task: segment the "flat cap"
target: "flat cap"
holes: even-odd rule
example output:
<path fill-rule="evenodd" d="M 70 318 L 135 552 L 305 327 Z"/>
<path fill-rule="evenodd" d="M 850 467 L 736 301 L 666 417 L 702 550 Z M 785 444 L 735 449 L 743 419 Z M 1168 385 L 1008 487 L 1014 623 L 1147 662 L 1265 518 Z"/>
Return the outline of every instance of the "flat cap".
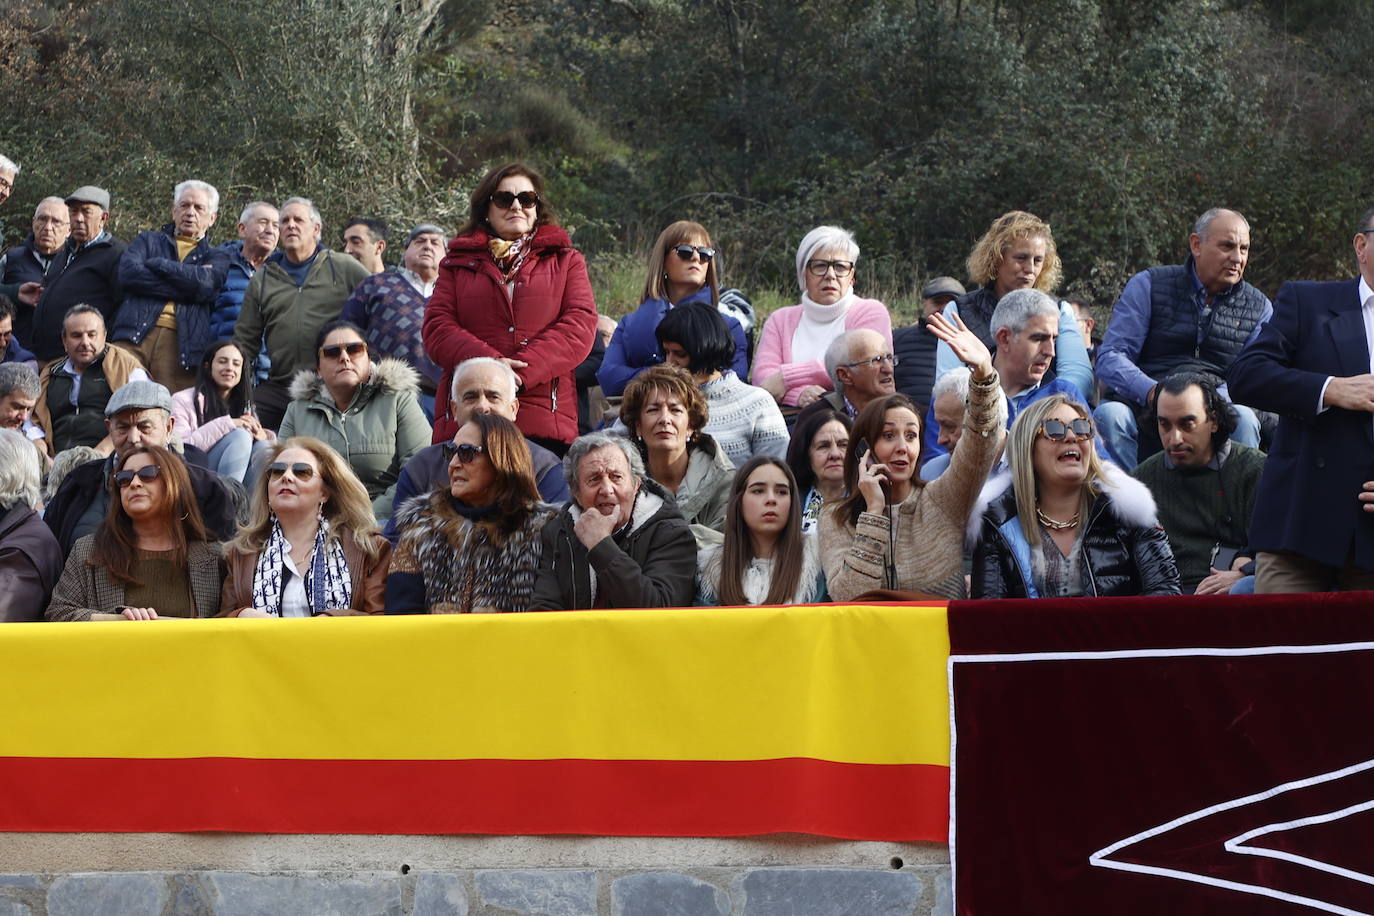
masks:
<path fill-rule="evenodd" d="M 70 194 L 64 201 L 68 205 L 83 203 L 95 203 L 107 212 L 110 208 L 110 196 L 107 190 L 94 186 L 82 186 Z"/>
<path fill-rule="evenodd" d="M 149 380 L 134 380 L 126 383 L 114 392 L 105 408 L 105 417 L 112 417 L 127 411 L 160 408 L 170 413 L 172 409 L 171 394 L 165 386 Z"/>

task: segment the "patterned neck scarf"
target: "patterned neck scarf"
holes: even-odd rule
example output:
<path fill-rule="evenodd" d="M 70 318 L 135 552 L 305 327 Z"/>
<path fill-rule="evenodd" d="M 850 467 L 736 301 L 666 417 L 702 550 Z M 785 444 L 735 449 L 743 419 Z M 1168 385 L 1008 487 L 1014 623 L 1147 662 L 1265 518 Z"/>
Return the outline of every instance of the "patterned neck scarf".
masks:
<path fill-rule="evenodd" d="M 512 281 L 527 257 L 534 232 L 532 231 L 514 240 L 507 240 L 492 236 L 488 242 L 488 248 L 504 280 L 508 283 Z"/>
<path fill-rule="evenodd" d="M 321 513 L 312 550 L 305 575 L 304 587 L 312 615 L 329 610 L 345 609 L 351 606 L 351 575 L 339 541 L 328 538 L 329 524 Z M 278 519 L 273 515 L 273 528 L 258 558 L 253 577 L 253 606 L 275 616 L 282 616 L 282 574 L 285 558 L 291 551 Z"/>

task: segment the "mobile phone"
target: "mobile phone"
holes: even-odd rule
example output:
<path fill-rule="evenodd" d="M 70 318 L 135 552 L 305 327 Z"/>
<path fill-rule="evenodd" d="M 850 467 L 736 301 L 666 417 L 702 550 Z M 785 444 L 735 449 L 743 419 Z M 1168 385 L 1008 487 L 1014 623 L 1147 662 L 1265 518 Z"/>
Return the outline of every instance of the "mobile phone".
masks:
<path fill-rule="evenodd" d="M 869 444 L 865 437 L 860 437 L 855 447 L 855 456 L 856 462 L 862 460 L 869 451 Z"/>
<path fill-rule="evenodd" d="M 1219 571 L 1230 571 L 1237 557 L 1241 555 L 1242 548 L 1224 547 L 1218 544 L 1213 548 L 1211 563 L 1211 567 Z"/>

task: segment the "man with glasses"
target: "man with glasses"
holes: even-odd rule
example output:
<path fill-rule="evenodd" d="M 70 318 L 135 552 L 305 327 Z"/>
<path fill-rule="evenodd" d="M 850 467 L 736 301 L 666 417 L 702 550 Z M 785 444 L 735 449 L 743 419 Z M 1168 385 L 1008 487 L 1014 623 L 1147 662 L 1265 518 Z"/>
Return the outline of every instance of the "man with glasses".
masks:
<path fill-rule="evenodd" d="M 104 410 L 104 424 L 112 451 L 108 457 L 88 462 L 72 469 L 46 507 L 44 519 L 56 537 L 65 557 L 79 538 L 93 532 L 105 515 L 109 504 L 110 476 L 121 457 L 140 445 L 165 446 L 185 459 L 195 497 L 211 535 L 216 540 L 229 540 L 236 534 L 239 509 L 247 503 L 242 484 L 216 474 L 204 467 L 204 454 L 186 447 L 174 435 L 175 418 L 171 414 L 171 396 L 166 387 L 146 379 L 129 382 L 118 389 L 110 399 Z"/>
<path fill-rule="evenodd" d="M 825 366 L 834 388 L 803 410 L 798 416 L 798 424 L 815 411 L 830 408 L 854 418 L 873 399 L 896 393 L 894 369 L 898 362 L 884 336 L 871 329 L 861 328 L 838 335 L 826 350 Z"/>
<path fill-rule="evenodd" d="M 20 166 L 4 155 L 0 155 L 0 204 L 4 203 L 11 195 L 15 179 L 20 170 Z"/>
<path fill-rule="evenodd" d="M 315 339 L 323 325 L 338 318 L 346 300 L 369 273 L 356 259 L 321 246 L 322 218 L 310 199 L 294 196 L 280 207 L 280 238 L 282 250 L 270 255 L 263 267 L 254 274 L 243 297 L 242 309 L 235 327 L 234 340 L 244 355 L 245 365 L 250 365 L 265 342 L 271 364 L 268 380 L 258 385 L 253 399 L 263 427 L 278 430 L 290 399 L 289 386 L 297 370 L 315 368 Z"/>
<path fill-rule="evenodd" d="M 48 197 L 40 201 L 35 210 L 30 233 L 21 244 L 10 249 L 0 259 L 0 296 L 5 296 L 16 303 L 15 331 L 22 343 L 31 341 L 34 309 L 43 291 L 44 278 L 54 258 L 62 249 L 68 239 L 70 224 L 67 206 L 60 197 Z"/>
<path fill-rule="evenodd" d="M 1279 291 L 1272 318 L 1233 363 L 1228 374 L 1232 397 L 1281 416 L 1259 486 L 1248 545 L 1257 550 L 1256 592 L 1307 592 L 1374 589 L 1374 356 L 1374 208 L 1370 208 L 1357 224 L 1353 245 L 1360 276 L 1341 282 L 1286 282 Z"/>

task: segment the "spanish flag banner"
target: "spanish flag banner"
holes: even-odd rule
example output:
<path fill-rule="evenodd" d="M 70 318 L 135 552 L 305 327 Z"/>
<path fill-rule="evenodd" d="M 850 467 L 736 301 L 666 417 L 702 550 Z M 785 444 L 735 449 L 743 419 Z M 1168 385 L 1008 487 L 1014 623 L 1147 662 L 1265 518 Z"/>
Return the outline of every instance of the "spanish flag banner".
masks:
<path fill-rule="evenodd" d="M 944 606 L 823 606 L 424 617 L 9 625 L 0 630 L 0 659 L 8 721 L 0 732 L 0 831 L 234 831 L 300 833 L 543 834 L 727 836 L 796 831 L 858 840 L 944 840 L 947 834 L 949 737 L 946 665 L 949 647 Z"/>

